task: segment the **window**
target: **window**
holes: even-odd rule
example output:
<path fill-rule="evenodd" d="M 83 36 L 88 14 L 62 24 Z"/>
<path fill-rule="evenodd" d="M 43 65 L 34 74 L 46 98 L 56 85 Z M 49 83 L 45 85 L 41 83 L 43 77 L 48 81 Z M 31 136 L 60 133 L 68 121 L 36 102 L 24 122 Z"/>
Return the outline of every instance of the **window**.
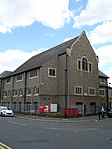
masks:
<path fill-rule="evenodd" d="M 81 60 L 78 59 L 77 62 L 77 67 L 80 71 L 81 67 Z"/>
<path fill-rule="evenodd" d="M 109 89 L 108 92 L 108 96 L 111 97 L 112 97 L 112 90 Z"/>
<path fill-rule="evenodd" d="M 31 70 L 29 73 L 29 78 L 31 78 L 38 77 L 38 73 L 37 69 L 33 69 L 35 70 Z"/>
<path fill-rule="evenodd" d="M 33 93 L 34 95 L 38 95 L 39 93 L 39 88 L 35 86 L 33 89 Z"/>
<path fill-rule="evenodd" d="M 89 63 L 89 72 L 92 72 L 92 65 L 93 64 Z"/>
<path fill-rule="evenodd" d="M 26 92 L 27 90 L 26 94 L 27 92 L 27 97 L 29 95 L 30 97 L 31 93 L 31 88 L 27 88 Z"/>
<path fill-rule="evenodd" d="M 82 95 L 83 93 L 83 87 L 81 86 L 75 86 L 74 89 L 75 94 L 78 95 Z"/>
<path fill-rule="evenodd" d="M 51 77 L 56 77 L 56 69 L 54 68 L 48 68 L 48 76 Z"/>
<path fill-rule="evenodd" d="M 18 74 L 16 77 L 16 82 L 21 81 L 22 81 L 23 77 L 23 74 Z"/>
<path fill-rule="evenodd" d="M 105 96 L 105 89 L 100 89 L 100 96 Z"/>
<path fill-rule="evenodd" d="M 92 72 L 92 63 L 88 61 L 88 60 L 85 56 L 80 59 L 77 59 L 77 68 L 78 70 L 82 70 L 88 72 Z"/>
<path fill-rule="evenodd" d="M 100 83 L 102 84 L 106 84 L 106 79 L 102 77 L 100 79 Z"/>
<path fill-rule="evenodd" d="M 21 89 L 19 89 L 19 96 L 22 96 L 23 94 L 23 90 Z"/>
<path fill-rule="evenodd" d="M 9 90 L 8 93 L 8 97 L 11 97 L 11 90 Z"/>
<path fill-rule="evenodd" d="M 95 95 L 96 93 L 96 92 L 95 88 L 89 88 L 88 91 L 89 91 L 89 95 Z"/>
<path fill-rule="evenodd" d="M 17 96 L 17 92 L 16 88 L 13 92 L 13 95 L 16 96 Z"/>
<path fill-rule="evenodd" d="M 82 70 L 88 71 L 88 61 L 86 57 L 83 57 L 82 60 Z"/>
<path fill-rule="evenodd" d="M 11 82 L 11 77 L 10 77 L 6 79 L 6 84 L 12 83 Z"/>
<path fill-rule="evenodd" d="M 7 97 L 7 91 L 4 91 L 3 94 L 4 97 Z"/>
<path fill-rule="evenodd" d="M 91 102 L 90 105 L 90 113 L 96 113 L 96 103 L 95 102 Z"/>

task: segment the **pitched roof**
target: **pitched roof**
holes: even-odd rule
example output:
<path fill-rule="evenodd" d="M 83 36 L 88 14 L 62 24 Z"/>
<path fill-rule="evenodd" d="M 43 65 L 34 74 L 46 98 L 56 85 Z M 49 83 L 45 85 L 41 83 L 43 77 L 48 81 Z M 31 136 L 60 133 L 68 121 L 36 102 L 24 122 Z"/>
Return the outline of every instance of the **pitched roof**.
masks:
<path fill-rule="evenodd" d="M 101 77 L 110 78 L 108 76 L 101 71 L 99 69 L 99 77 Z"/>
<path fill-rule="evenodd" d="M 4 71 L 4 72 L 0 74 L 0 78 L 4 78 L 10 76 L 10 74 L 13 72 L 9 71 Z"/>
<path fill-rule="evenodd" d="M 11 75 L 13 75 L 23 72 L 36 68 L 42 66 L 42 64 L 43 64 L 48 61 L 54 58 L 54 57 L 66 52 L 66 49 L 71 47 L 72 44 L 76 41 L 78 37 L 76 37 L 72 39 L 63 43 L 52 48 L 43 52 L 32 57 L 24 63 L 14 71 Z"/>

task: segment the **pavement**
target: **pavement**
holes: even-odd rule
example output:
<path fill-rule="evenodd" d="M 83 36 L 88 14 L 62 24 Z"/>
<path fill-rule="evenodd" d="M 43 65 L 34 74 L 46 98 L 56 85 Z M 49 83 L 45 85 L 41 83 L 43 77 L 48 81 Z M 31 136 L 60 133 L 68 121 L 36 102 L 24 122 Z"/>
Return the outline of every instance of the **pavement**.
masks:
<path fill-rule="evenodd" d="M 99 119 L 98 115 L 88 116 L 77 117 L 71 118 L 60 118 L 46 117 L 36 115 L 28 114 L 19 113 L 15 113 L 15 117 L 23 119 L 31 120 L 44 121 L 49 122 L 50 121 L 54 122 L 58 122 L 62 123 L 60 122 L 69 123 L 73 123 L 80 122 L 78 123 L 82 122 L 80 123 L 89 122 L 98 122 L 98 121 L 107 120 L 108 119 L 106 115 L 105 118 L 101 118 L 100 120 Z"/>

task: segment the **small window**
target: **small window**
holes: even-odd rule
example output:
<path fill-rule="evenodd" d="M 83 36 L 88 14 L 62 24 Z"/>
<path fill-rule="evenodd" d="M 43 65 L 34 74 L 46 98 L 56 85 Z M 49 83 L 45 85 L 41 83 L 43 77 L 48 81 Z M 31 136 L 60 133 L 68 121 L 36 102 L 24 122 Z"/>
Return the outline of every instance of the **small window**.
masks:
<path fill-rule="evenodd" d="M 81 86 L 75 86 L 74 89 L 75 94 L 78 95 L 82 95 L 83 93 L 83 87 Z"/>
<path fill-rule="evenodd" d="M 89 63 L 89 72 L 92 72 L 92 65 L 93 64 Z"/>
<path fill-rule="evenodd" d="M 28 97 L 29 96 L 31 95 L 31 88 L 27 88 L 27 93 L 26 91 Z"/>
<path fill-rule="evenodd" d="M 89 95 L 96 95 L 96 91 L 95 88 L 89 88 Z"/>
<path fill-rule="evenodd" d="M 33 69 L 35 70 L 31 70 L 29 73 L 29 78 L 31 78 L 38 77 L 38 73 L 37 69 Z"/>
<path fill-rule="evenodd" d="M 13 93 L 14 96 L 17 96 L 17 90 L 14 90 Z"/>
<path fill-rule="evenodd" d="M 48 76 L 51 77 L 56 77 L 56 69 L 54 68 L 48 68 Z"/>
<path fill-rule="evenodd" d="M 12 83 L 11 82 L 11 77 L 10 77 L 6 79 L 6 84 Z"/>
<path fill-rule="evenodd" d="M 3 94 L 4 97 L 7 97 L 7 91 L 4 91 Z"/>
<path fill-rule="evenodd" d="M 81 68 L 81 62 L 78 58 L 77 63 L 77 69 L 80 70 Z"/>
<path fill-rule="evenodd" d="M 9 90 L 8 93 L 8 97 L 11 97 L 11 90 Z"/>
<path fill-rule="evenodd" d="M 18 74 L 16 77 L 16 82 L 21 81 L 22 81 L 23 77 L 23 74 Z"/>
<path fill-rule="evenodd" d="M 23 94 L 23 90 L 21 89 L 19 89 L 19 96 L 22 96 Z"/>
<path fill-rule="evenodd" d="M 105 89 L 100 89 L 100 96 L 105 96 Z"/>
<path fill-rule="evenodd" d="M 102 77 L 100 79 L 100 83 L 102 84 L 106 84 L 106 79 Z"/>
<path fill-rule="evenodd" d="M 34 95 L 38 95 L 39 93 L 39 88 L 38 87 L 34 87 L 33 92 Z"/>

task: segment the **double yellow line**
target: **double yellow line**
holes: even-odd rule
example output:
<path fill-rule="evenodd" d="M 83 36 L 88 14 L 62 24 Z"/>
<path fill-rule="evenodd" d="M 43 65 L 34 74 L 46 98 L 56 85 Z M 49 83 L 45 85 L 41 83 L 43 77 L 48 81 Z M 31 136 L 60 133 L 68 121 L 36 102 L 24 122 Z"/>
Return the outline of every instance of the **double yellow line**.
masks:
<path fill-rule="evenodd" d="M 0 142 L 0 149 L 13 149 L 8 146 Z"/>

